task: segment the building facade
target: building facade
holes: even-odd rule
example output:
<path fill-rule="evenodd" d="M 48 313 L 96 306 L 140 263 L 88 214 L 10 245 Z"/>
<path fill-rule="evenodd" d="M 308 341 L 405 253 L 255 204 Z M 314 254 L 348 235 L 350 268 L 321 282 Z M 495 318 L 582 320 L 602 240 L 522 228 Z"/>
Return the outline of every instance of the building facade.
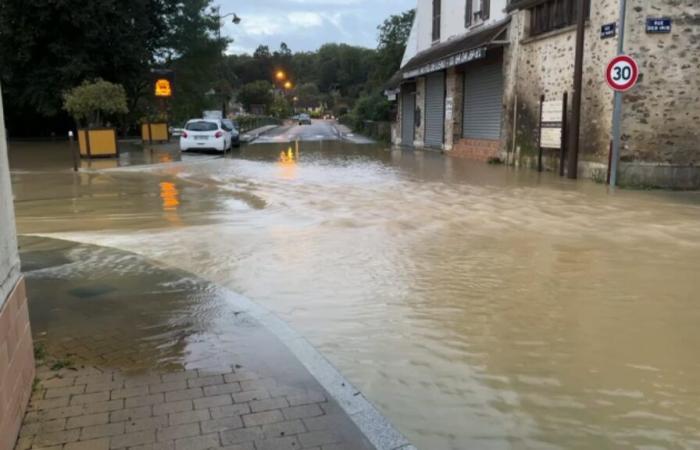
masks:
<path fill-rule="evenodd" d="M 400 85 L 397 98 L 400 103 L 393 136 L 395 144 L 439 149 L 453 155 L 481 160 L 496 159 L 517 165 L 534 166 L 539 149 L 540 100 L 561 101 L 565 92 L 571 97 L 574 71 L 576 0 L 511 0 L 507 2 L 472 0 L 419 0 L 415 21 L 399 75 L 395 79 Z M 700 147 L 698 143 L 698 120 L 700 113 L 700 3 L 693 0 L 627 0 L 624 52 L 638 61 L 641 73 L 638 85 L 623 95 L 621 162 L 618 177 L 621 184 L 641 187 L 700 188 Z M 579 176 L 606 180 L 611 134 L 613 95 L 605 80 L 605 66 L 616 55 L 619 32 L 616 28 L 619 0 L 587 0 L 584 11 L 586 15 L 579 159 Z M 544 149 L 545 167 L 555 171 L 559 167 L 560 150 Z M 670 28 L 648 29 L 649 22 L 659 18 Z M 443 134 L 439 135 L 439 124 L 433 116 L 440 113 L 443 117 Z M 444 82 L 444 97 L 435 97 L 442 78 Z M 461 30 L 455 20 L 459 10 L 464 21 Z M 488 6 L 489 12 L 475 14 Z"/>
<path fill-rule="evenodd" d="M 485 160 L 496 156 L 501 146 L 501 134 L 504 48 L 507 44 L 508 17 L 505 0 L 470 0 L 459 2 L 444 0 L 419 0 L 414 21 L 401 67 L 400 87 L 396 92 L 399 103 L 397 121 L 392 134 L 396 144 L 441 150 Z"/>
<path fill-rule="evenodd" d="M 34 376 L 34 368 L 33 349 L 24 282 L 20 273 L 20 267 L 15 230 L 13 200 L 11 191 L 1 91 L 0 94 L 0 450 L 11 450 L 14 446 L 31 392 Z"/>

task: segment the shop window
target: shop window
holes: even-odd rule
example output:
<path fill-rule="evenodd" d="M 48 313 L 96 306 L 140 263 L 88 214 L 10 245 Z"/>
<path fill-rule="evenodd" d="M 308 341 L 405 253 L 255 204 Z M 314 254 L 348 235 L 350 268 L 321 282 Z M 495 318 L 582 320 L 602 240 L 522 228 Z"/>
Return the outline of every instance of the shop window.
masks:
<path fill-rule="evenodd" d="M 548 0 L 530 8 L 530 35 L 534 36 L 573 25 L 576 23 L 577 15 L 577 8 L 578 0 Z M 584 0 L 584 13 L 586 18 L 590 17 L 590 0 Z"/>
<path fill-rule="evenodd" d="M 440 40 L 440 33 L 441 11 L 441 0 L 433 0 L 432 23 L 432 38 L 433 42 Z"/>

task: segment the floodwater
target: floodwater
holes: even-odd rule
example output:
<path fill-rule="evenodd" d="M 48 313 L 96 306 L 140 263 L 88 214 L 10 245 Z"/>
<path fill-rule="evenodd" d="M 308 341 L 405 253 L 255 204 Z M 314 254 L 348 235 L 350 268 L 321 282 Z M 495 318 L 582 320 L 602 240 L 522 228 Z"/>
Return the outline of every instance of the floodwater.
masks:
<path fill-rule="evenodd" d="M 602 185 L 449 158 L 434 154 L 330 142 L 301 142 L 298 147 L 285 144 L 250 145 L 231 157 L 191 154 L 182 162 L 70 172 L 66 146 L 56 144 L 10 145 L 19 233 L 41 235 L 124 249 L 219 283 L 269 308 L 300 331 L 379 407 L 420 449 L 699 449 L 700 441 L 700 197 L 697 193 L 606 191 Z"/>

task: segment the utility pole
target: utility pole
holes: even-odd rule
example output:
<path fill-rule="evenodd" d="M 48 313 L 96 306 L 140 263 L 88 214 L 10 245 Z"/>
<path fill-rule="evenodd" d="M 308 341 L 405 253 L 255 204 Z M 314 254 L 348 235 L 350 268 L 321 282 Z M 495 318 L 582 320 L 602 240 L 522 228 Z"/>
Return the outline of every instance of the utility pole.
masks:
<path fill-rule="evenodd" d="M 572 106 L 571 137 L 569 151 L 567 177 L 573 179 L 577 179 L 579 142 L 580 130 L 581 108 L 583 64 L 585 21 L 585 0 L 577 0 L 577 19 L 574 73 Z"/>
<path fill-rule="evenodd" d="M 620 155 L 621 125 L 622 105 L 622 92 L 616 90 L 614 94 L 614 104 L 612 130 L 612 136 L 613 140 L 612 147 L 612 153 L 610 167 L 610 187 L 614 189 L 616 185 L 618 163 Z M 626 10 L 626 0 L 620 0 L 619 23 L 617 55 L 624 55 L 624 41 Z"/>

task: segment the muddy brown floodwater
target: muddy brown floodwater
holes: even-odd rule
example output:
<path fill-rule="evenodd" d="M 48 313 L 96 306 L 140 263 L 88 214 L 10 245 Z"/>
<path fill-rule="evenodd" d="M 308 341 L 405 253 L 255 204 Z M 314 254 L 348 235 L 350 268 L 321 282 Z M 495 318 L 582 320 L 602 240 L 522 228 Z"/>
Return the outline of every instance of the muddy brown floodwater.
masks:
<path fill-rule="evenodd" d="M 19 232 L 122 248 L 214 281 L 267 306 L 305 335 L 421 449 L 700 449 L 700 196 L 696 193 L 606 191 L 603 186 L 584 181 L 573 183 L 548 174 L 513 170 L 423 153 L 330 142 L 307 142 L 294 149 L 282 144 L 251 145 L 232 157 L 190 155 L 181 162 L 86 171 L 74 176 L 61 156 L 67 150 L 60 144 L 10 145 Z"/>

